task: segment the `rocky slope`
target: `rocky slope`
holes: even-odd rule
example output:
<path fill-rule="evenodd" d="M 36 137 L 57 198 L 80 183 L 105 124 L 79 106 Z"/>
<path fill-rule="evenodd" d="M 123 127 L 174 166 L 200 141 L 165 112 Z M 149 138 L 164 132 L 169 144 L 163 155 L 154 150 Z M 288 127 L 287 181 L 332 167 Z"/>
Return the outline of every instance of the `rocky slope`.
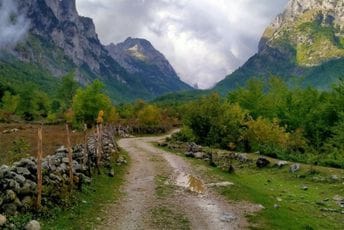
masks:
<path fill-rule="evenodd" d="M 337 0 L 291 0 L 283 13 L 277 16 L 273 23 L 266 29 L 260 42 L 258 53 L 251 58 L 240 68 L 217 85 L 216 89 L 223 92 L 227 90 L 244 84 L 247 80 L 253 76 L 265 78 L 270 75 L 278 75 L 289 81 L 293 76 L 298 77 L 303 77 L 302 79 L 298 78 L 304 85 L 313 85 L 320 88 L 326 88 L 338 79 L 343 73 L 342 67 L 344 66 L 344 2 Z"/>
<path fill-rule="evenodd" d="M 127 38 L 125 41 L 116 45 L 113 43 L 107 46 L 107 49 L 114 60 L 115 60 L 130 73 L 138 76 L 138 77 L 146 87 L 150 89 L 150 93 L 157 95 L 168 92 L 191 89 L 191 87 L 185 83 L 181 81 L 173 68 L 163 54 L 162 54 L 154 48 L 150 42 L 144 39 L 132 38 Z"/>
<path fill-rule="evenodd" d="M 148 85 L 142 84 L 143 81 L 134 74 L 129 72 L 110 56 L 105 46 L 102 45 L 98 38 L 94 24 L 91 18 L 79 16 L 76 8 L 76 4 L 75 0 L 25 0 L 23 1 L 15 0 L 18 10 L 18 15 L 24 15 L 30 23 L 30 27 L 25 40 L 17 45 L 14 50 L 6 51 L 5 55 L 1 55 L 0 66 L 13 65 L 18 65 L 18 62 L 31 64 L 51 73 L 51 75 L 60 77 L 70 71 L 76 71 L 78 77 L 78 81 L 82 84 L 87 84 L 95 79 L 99 79 L 104 82 L 111 97 L 116 101 L 132 100 L 139 97 L 146 99 L 150 99 L 167 91 L 164 89 L 160 89 L 158 85 L 153 89 Z"/>

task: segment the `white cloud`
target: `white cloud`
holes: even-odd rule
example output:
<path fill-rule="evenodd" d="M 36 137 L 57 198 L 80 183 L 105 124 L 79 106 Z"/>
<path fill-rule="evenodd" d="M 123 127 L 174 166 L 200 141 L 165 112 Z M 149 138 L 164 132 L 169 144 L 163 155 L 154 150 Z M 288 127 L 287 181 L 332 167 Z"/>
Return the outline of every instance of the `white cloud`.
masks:
<path fill-rule="evenodd" d="M 288 0 L 195 0 L 77 0 L 77 4 L 80 14 L 93 18 L 95 22 L 100 38 L 106 44 L 111 42 L 118 43 L 130 36 L 149 39 L 154 46 L 166 56 L 183 80 L 190 84 L 198 83 L 201 88 L 206 88 L 210 87 L 240 66 L 252 55 L 257 51 L 258 41 L 265 28 L 273 19 L 276 15 L 282 11 Z"/>
<path fill-rule="evenodd" d="M 12 0 L 1 0 L 0 3 L 0 49 L 9 48 L 17 44 L 26 34 L 29 28 L 29 23 L 27 19 L 26 19 L 24 15 L 19 15 L 17 7 L 16 2 Z"/>

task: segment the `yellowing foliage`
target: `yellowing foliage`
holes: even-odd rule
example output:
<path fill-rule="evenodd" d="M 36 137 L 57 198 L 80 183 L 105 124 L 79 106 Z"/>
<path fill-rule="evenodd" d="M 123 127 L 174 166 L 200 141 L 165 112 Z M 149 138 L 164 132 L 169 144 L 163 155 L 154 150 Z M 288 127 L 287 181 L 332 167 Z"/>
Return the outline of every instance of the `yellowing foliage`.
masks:
<path fill-rule="evenodd" d="M 152 105 L 145 105 L 138 113 L 138 120 L 141 125 L 152 126 L 160 124 L 161 120 L 161 113 L 160 109 L 156 106 Z"/>
<path fill-rule="evenodd" d="M 271 122 L 270 120 L 260 117 L 256 120 L 252 119 L 246 122 L 247 129 L 243 136 L 243 138 L 249 142 L 251 147 L 255 150 L 259 150 L 265 153 L 270 154 L 274 154 L 277 152 L 299 149 L 305 147 L 306 143 L 303 137 L 301 128 L 297 130 L 293 133 L 288 133 L 284 127 L 279 126 L 278 120 L 275 119 Z"/>
<path fill-rule="evenodd" d="M 96 120 L 98 124 L 104 123 L 103 122 L 104 118 L 103 120 L 104 112 L 105 111 L 101 110 L 99 112 Z"/>

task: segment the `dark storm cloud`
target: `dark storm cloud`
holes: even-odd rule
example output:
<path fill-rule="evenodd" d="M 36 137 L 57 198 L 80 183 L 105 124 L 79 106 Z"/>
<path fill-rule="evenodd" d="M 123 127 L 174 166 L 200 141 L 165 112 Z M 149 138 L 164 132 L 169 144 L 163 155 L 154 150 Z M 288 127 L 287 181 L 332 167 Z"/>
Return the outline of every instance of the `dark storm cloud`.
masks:
<path fill-rule="evenodd" d="M 210 87 L 240 66 L 252 55 L 256 52 L 259 39 L 265 28 L 286 5 L 287 0 L 169 0 L 77 0 L 78 9 L 82 15 L 92 17 L 95 21 L 100 38 L 104 43 L 121 42 L 127 37 L 141 37 L 150 40 L 156 48 L 165 54 L 183 80 L 191 84 L 197 83 L 202 88 Z"/>

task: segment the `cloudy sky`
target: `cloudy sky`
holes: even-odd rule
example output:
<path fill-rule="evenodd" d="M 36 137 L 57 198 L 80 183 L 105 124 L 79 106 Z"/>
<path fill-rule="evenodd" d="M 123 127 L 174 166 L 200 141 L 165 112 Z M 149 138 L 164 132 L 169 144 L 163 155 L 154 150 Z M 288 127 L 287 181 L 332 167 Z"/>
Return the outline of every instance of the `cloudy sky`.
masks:
<path fill-rule="evenodd" d="M 77 0 L 77 7 L 80 14 L 94 19 L 99 37 L 104 44 L 122 42 L 129 36 L 148 39 L 158 50 L 164 54 L 176 70 L 182 80 L 192 85 L 197 84 L 201 88 L 209 88 L 239 67 L 251 56 L 257 51 L 258 42 L 265 28 L 275 17 L 278 13 L 282 12 L 289 0 Z"/>

